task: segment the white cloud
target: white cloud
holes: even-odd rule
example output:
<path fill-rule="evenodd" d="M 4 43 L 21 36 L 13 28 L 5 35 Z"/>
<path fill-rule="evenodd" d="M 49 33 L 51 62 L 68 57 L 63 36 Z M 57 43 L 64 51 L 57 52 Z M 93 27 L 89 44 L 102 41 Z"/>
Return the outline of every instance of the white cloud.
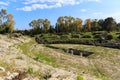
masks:
<path fill-rule="evenodd" d="M 38 9 L 43 9 L 47 8 L 48 9 L 61 7 L 62 5 L 58 3 L 57 3 L 53 5 L 41 4 L 32 4 L 32 6 L 26 6 L 22 8 L 17 8 L 17 10 L 30 11 Z"/>
<path fill-rule="evenodd" d="M 86 12 L 88 10 L 84 9 L 79 10 L 82 12 Z"/>
<path fill-rule="evenodd" d="M 87 1 L 88 2 L 93 1 L 91 2 L 95 1 L 93 2 L 98 2 L 101 0 L 21 0 L 23 5 L 25 5 L 23 7 L 19 8 L 17 8 L 17 10 L 30 11 L 38 9 L 46 9 L 57 8 L 67 5 L 78 5 L 82 3 L 83 2 Z M 85 9 L 81 9 L 81 12 L 86 12 L 86 10 Z"/>
<path fill-rule="evenodd" d="M 96 2 L 100 2 L 102 0 L 89 0 L 87 1 Z"/>
<path fill-rule="evenodd" d="M 83 0 L 24 0 L 23 3 L 25 6 L 21 8 L 17 8 L 17 10 L 30 11 L 38 9 L 48 9 L 61 7 L 65 5 L 76 5 L 80 4 Z M 29 5 L 29 6 L 28 7 L 28 5 Z"/>
<path fill-rule="evenodd" d="M 54 3 L 67 4 L 71 4 L 72 5 L 81 3 L 83 0 L 24 0 L 24 2 L 22 3 L 27 4 L 40 3 Z"/>
<path fill-rule="evenodd" d="M 8 2 L 4 2 L 0 1 L 0 5 L 4 5 L 7 6 L 10 4 Z"/>

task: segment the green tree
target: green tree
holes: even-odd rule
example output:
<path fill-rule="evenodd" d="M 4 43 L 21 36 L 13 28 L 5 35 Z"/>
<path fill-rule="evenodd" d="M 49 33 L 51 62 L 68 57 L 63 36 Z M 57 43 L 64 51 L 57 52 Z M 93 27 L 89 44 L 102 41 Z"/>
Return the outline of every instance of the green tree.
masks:
<path fill-rule="evenodd" d="M 93 21 L 92 19 L 91 26 L 91 30 L 94 31 L 99 31 L 101 28 L 97 20 L 98 19 L 94 19 Z"/>
<path fill-rule="evenodd" d="M 45 19 L 43 24 L 44 26 L 44 31 L 45 33 L 49 31 L 48 30 L 50 29 L 50 21 L 47 19 Z"/>
<path fill-rule="evenodd" d="M 13 32 L 14 29 L 14 25 L 15 23 L 13 19 L 15 17 L 11 14 L 7 14 L 7 11 L 5 9 L 1 9 L 0 14 L 0 32 L 3 33 L 9 33 Z"/>
<path fill-rule="evenodd" d="M 6 20 L 7 12 L 5 9 L 1 9 L 0 14 L 0 25 L 3 25 Z"/>
<path fill-rule="evenodd" d="M 103 24 L 104 24 L 103 27 L 104 30 L 110 31 L 115 30 L 116 26 L 116 21 L 111 17 L 107 17 L 109 18 L 106 18 Z"/>

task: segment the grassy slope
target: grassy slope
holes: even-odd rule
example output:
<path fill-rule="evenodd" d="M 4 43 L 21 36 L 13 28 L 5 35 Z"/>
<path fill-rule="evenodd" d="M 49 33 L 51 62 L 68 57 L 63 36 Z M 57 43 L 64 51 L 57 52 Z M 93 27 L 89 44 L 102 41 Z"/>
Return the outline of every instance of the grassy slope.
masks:
<path fill-rule="evenodd" d="M 118 80 L 120 79 L 119 77 L 120 71 L 119 73 L 120 59 L 120 50 L 116 49 L 101 47 L 91 46 L 85 45 L 81 45 L 63 44 L 55 44 L 51 46 L 54 46 L 63 48 L 67 48 L 71 47 L 82 50 L 91 51 L 95 52 L 96 53 L 86 58 L 78 56 L 74 56 L 69 54 L 67 54 L 62 51 L 58 49 L 54 49 L 48 48 L 41 44 L 39 45 L 35 43 L 33 39 L 30 42 L 26 43 L 24 43 L 18 46 L 21 50 L 22 48 L 23 53 L 38 61 L 51 65 L 55 67 L 64 69 L 68 71 L 72 71 L 80 75 L 88 74 L 91 75 L 90 77 L 96 76 L 102 80 Z"/>
<path fill-rule="evenodd" d="M 113 80 L 113 79 L 118 80 L 120 79 L 119 74 L 120 74 L 119 69 L 120 71 L 119 65 L 120 67 L 120 51 L 119 49 L 115 49 L 102 47 L 95 46 L 81 45 L 77 45 L 65 44 L 67 45 L 59 44 L 55 44 L 51 46 L 53 46 L 63 48 L 67 48 L 72 47 L 80 50 L 91 51 L 96 53 L 92 55 L 85 59 L 88 59 L 90 62 L 89 61 L 90 65 L 89 64 L 90 71 L 87 72 L 97 76 L 98 77 L 103 79 L 104 80 L 110 80 L 107 78 L 111 78 Z"/>

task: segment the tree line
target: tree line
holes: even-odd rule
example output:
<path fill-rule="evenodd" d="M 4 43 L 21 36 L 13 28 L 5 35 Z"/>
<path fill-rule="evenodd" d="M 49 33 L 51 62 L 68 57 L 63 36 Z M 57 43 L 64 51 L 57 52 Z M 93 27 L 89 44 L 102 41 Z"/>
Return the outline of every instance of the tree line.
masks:
<path fill-rule="evenodd" d="M 83 25 L 83 20 L 79 18 L 75 18 L 71 16 L 60 16 L 57 20 L 56 24 L 54 25 L 56 26 L 51 26 L 50 21 L 51 20 L 45 19 L 32 20 L 29 24 L 29 26 L 31 26 L 33 31 L 37 33 L 35 34 L 40 33 L 74 33 L 78 32 L 79 34 L 79 32 L 94 31 L 108 31 L 108 32 L 116 30 L 120 30 L 120 23 L 118 23 L 111 17 L 109 17 L 105 19 L 98 19 L 100 20 L 95 19 L 91 20 L 93 19 L 86 19 L 84 24 Z"/>
<path fill-rule="evenodd" d="M 108 32 L 116 30 L 120 30 L 120 23 L 117 23 L 114 18 L 110 17 L 109 17 L 105 19 L 86 19 L 84 22 L 81 18 L 77 18 L 70 16 L 59 16 L 57 20 L 55 26 L 51 25 L 51 23 L 49 19 L 41 19 L 41 18 L 37 20 L 32 20 L 29 24 L 30 28 L 31 27 L 33 28 L 29 30 L 17 30 L 18 33 L 19 31 L 24 33 L 25 34 L 30 35 L 34 35 L 42 33 L 77 33 L 81 32 L 94 31 L 108 31 Z M 11 14 L 7 13 L 8 12 L 4 9 L 1 9 L 0 12 L 0 33 L 12 33 L 13 31 L 16 32 L 16 30 L 14 30 L 14 26 L 15 22 L 13 19 L 15 17 Z"/>

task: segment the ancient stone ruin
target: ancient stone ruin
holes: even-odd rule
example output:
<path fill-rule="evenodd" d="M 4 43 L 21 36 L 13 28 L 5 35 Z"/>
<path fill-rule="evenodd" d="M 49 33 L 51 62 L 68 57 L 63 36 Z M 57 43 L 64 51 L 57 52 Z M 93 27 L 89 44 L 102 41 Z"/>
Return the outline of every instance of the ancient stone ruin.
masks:
<path fill-rule="evenodd" d="M 73 49 L 74 48 L 69 48 L 63 51 L 65 51 L 66 52 L 74 55 L 78 55 L 86 57 L 90 55 L 94 54 L 94 52 L 90 52 L 81 50 Z"/>

